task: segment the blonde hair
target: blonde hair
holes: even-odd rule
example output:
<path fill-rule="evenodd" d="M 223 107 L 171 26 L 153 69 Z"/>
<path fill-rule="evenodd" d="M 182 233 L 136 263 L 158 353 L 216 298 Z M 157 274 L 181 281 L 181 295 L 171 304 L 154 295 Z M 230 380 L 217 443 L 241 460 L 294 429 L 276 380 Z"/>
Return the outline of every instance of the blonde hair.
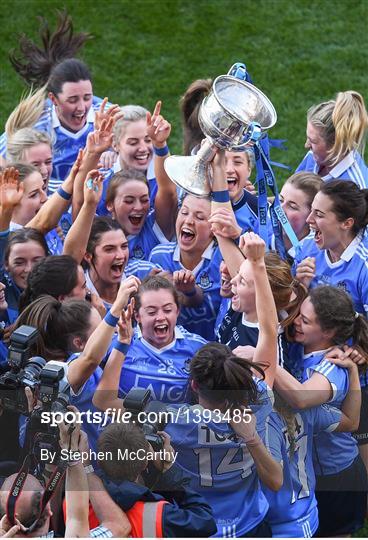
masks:
<path fill-rule="evenodd" d="M 5 125 L 5 131 L 7 138 L 11 137 L 16 131 L 26 127 L 30 128 L 38 121 L 44 110 L 46 94 L 46 86 L 44 86 L 35 91 L 31 90 L 26 98 L 22 98 L 20 102 L 10 115 Z"/>
<path fill-rule="evenodd" d="M 24 151 L 39 144 L 47 144 L 51 149 L 52 147 L 51 140 L 47 134 L 28 127 L 18 130 L 7 138 L 6 159 L 11 162 L 24 161 Z"/>
<path fill-rule="evenodd" d="M 347 154 L 353 150 L 358 150 L 362 156 L 364 154 L 366 134 L 368 126 L 368 116 L 363 97 L 358 92 L 352 91 L 338 92 L 335 100 L 331 100 L 312 107 L 308 111 L 307 116 L 307 120 L 316 127 L 320 129 L 322 136 L 328 147 L 327 158 L 330 165 L 334 166 L 344 158 Z"/>
<path fill-rule="evenodd" d="M 122 136 L 124 135 L 128 124 L 134 122 L 144 119 L 145 121 L 148 110 L 143 107 L 138 105 L 127 105 L 121 107 L 120 110 L 123 114 L 123 118 L 117 121 L 113 129 L 113 141 L 115 145 L 118 145 Z"/>

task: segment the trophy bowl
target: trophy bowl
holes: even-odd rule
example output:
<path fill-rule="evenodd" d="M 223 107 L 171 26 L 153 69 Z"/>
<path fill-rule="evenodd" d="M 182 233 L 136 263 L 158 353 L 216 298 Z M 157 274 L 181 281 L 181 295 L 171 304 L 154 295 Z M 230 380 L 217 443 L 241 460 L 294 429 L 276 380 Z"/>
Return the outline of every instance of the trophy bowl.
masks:
<path fill-rule="evenodd" d="M 254 144 L 250 134 L 256 124 L 261 131 L 269 130 L 277 121 L 277 114 L 270 100 L 254 85 L 230 75 L 221 75 L 215 79 L 211 91 L 203 100 L 200 108 L 198 120 L 201 128 L 207 139 L 195 156 L 186 157 L 176 156 L 169 156 L 164 163 L 165 171 L 173 182 L 185 191 L 200 197 L 207 197 L 211 191 L 208 180 L 209 176 L 208 172 L 209 162 L 213 156 L 214 147 L 235 151 L 240 151 Z"/>
<path fill-rule="evenodd" d="M 247 135 L 248 128 L 254 122 L 258 123 L 262 131 L 266 131 L 275 125 L 277 118 L 276 112 L 271 102 L 258 88 L 247 82 L 228 75 L 216 77 L 211 91 L 204 99 L 201 105 L 198 118 L 200 126 L 207 139 L 220 148 L 234 151 L 241 150 L 252 144 Z"/>

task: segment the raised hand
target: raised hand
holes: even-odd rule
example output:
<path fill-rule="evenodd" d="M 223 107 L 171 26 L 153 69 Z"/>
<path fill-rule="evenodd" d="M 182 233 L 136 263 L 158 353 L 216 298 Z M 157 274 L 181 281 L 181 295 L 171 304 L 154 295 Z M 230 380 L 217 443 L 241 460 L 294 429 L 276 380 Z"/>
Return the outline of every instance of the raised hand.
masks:
<path fill-rule="evenodd" d="M 241 227 L 237 224 L 235 216 L 232 210 L 225 207 L 219 207 L 211 213 L 209 220 L 208 220 L 211 225 L 211 229 L 214 235 L 226 238 L 236 239 L 240 236 L 242 231 Z"/>
<path fill-rule="evenodd" d="M 115 104 L 110 107 L 105 111 L 108 100 L 106 96 L 101 103 L 99 110 L 95 112 L 94 128 L 97 130 L 101 129 L 101 126 L 104 120 L 108 120 L 112 119 L 114 123 L 121 118 L 122 118 L 123 114 L 120 109 L 119 105 Z"/>
<path fill-rule="evenodd" d="M 102 194 L 103 188 L 103 177 L 98 170 L 94 169 L 88 173 L 84 185 L 84 199 L 85 203 L 97 206 L 100 200 Z"/>
<path fill-rule="evenodd" d="M 106 151 L 110 149 L 112 145 L 113 135 L 112 131 L 115 121 L 114 117 L 110 117 L 110 118 L 102 120 L 99 128 L 89 134 L 87 138 L 86 148 L 87 152 L 94 154 L 101 154 Z"/>
<path fill-rule="evenodd" d="M 130 345 L 132 338 L 134 332 L 132 324 L 133 315 L 135 303 L 135 299 L 131 298 L 126 310 L 122 311 L 118 324 L 118 336 L 119 342 L 124 343 Z"/>
<path fill-rule="evenodd" d="M 159 148 L 165 146 L 171 132 L 171 124 L 160 114 L 161 108 L 161 101 L 158 101 L 155 106 L 153 113 L 147 112 L 147 134 L 152 140 L 154 146 Z"/>
<path fill-rule="evenodd" d="M 301 261 L 298 265 L 296 271 L 296 279 L 304 285 L 308 289 L 312 281 L 315 276 L 316 267 L 315 258 L 313 257 L 308 257 Z"/>
<path fill-rule="evenodd" d="M 23 183 L 19 181 L 19 174 L 18 170 L 13 167 L 5 169 L 0 175 L 0 203 L 2 210 L 11 210 L 20 203 L 23 195 L 24 189 Z"/>
<path fill-rule="evenodd" d="M 246 258 L 251 262 L 255 263 L 256 262 L 263 261 L 265 253 L 266 248 L 265 243 L 257 234 L 252 232 L 248 232 L 240 237 L 239 247 L 243 253 Z"/>
<path fill-rule="evenodd" d="M 112 308 L 111 311 L 119 310 L 119 317 L 122 310 L 125 309 L 129 301 L 130 297 L 136 293 L 140 284 L 140 280 L 135 276 L 131 276 L 121 282 L 117 296 Z"/>

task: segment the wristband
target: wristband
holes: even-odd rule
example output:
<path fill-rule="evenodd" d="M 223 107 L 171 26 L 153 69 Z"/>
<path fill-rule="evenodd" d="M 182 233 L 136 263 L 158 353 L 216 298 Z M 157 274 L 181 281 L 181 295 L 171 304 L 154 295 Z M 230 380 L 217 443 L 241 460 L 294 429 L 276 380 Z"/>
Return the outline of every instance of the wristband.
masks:
<path fill-rule="evenodd" d="M 76 465 L 82 464 L 82 461 L 80 459 L 73 461 L 69 461 L 68 464 L 69 469 L 71 467 L 78 466 Z"/>
<path fill-rule="evenodd" d="M 184 292 L 183 294 L 188 297 L 194 297 L 197 293 L 197 291 L 195 287 L 193 290 L 188 292 Z"/>
<path fill-rule="evenodd" d="M 57 190 L 58 195 L 62 197 L 64 200 L 69 201 L 71 199 L 72 195 L 72 194 L 67 193 L 60 185 L 59 188 Z"/>
<path fill-rule="evenodd" d="M 167 144 L 162 148 L 159 148 L 153 147 L 154 152 L 156 156 L 162 157 L 166 156 L 169 152 L 169 148 Z"/>
<path fill-rule="evenodd" d="M 92 464 L 91 464 L 84 466 L 84 470 L 86 474 L 89 474 L 94 472 L 94 468 Z"/>
<path fill-rule="evenodd" d="M 118 342 L 116 342 L 113 347 L 115 349 L 121 353 L 125 355 L 126 355 L 127 352 L 130 346 L 130 345 L 124 343 Z"/>
<path fill-rule="evenodd" d="M 104 319 L 105 323 L 110 326 L 115 328 L 119 319 L 119 317 L 116 317 L 111 314 L 109 310 L 105 315 Z"/>
<path fill-rule="evenodd" d="M 229 190 L 224 190 L 222 191 L 218 191 L 212 192 L 211 197 L 214 202 L 223 203 L 231 201 L 230 200 Z"/>

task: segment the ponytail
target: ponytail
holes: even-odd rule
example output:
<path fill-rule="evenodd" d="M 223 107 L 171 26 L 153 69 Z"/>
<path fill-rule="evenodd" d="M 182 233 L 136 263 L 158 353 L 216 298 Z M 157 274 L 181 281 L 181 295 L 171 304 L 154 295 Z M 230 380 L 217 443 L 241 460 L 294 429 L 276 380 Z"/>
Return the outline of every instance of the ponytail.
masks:
<path fill-rule="evenodd" d="M 65 360 L 73 350 L 73 338 L 80 337 L 82 341 L 86 342 L 88 337 L 88 333 L 90 326 L 90 315 L 92 307 L 89 302 L 72 298 L 66 300 L 62 303 L 49 295 L 42 295 L 26 307 L 15 322 L 14 329 L 24 324 L 35 327 L 39 330 L 39 335 L 37 340 L 31 349 L 31 354 L 44 357 L 47 361 L 52 359 Z"/>
<path fill-rule="evenodd" d="M 355 312 L 354 318 L 355 318 L 353 330 L 353 341 L 354 345 L 359 351 L 365 359 L 368 365 L 368 322 L 364 315 Z M 367 366 L 364 367 L 367 368 Z"/>
<path fill-rule="evenodd" d="M 332 115 L 332 120 L 335 131 L 335 139 L 333 147 L 328 151 L 328 157 L 332 165 L 336 165 L 345 155 L 353 150 L 358 150 L 362 156 L 364 154 L 366 133 L 368 126 L 368 116 L 363 97 L 358 92 L 350 91 L 338 93 Z"/>
<path fill-rule="evenodd" d="M 200 143 L 204 136 L 198 121 L 198 115 L 200 106 L 205 96 L 210 92 L 212 85 L 212 79 L 199 79 L 192 82 L 180 100 L 180 105 L 183 123 L 184 149 L 184 155 L 190 155 L 192 149 Z"/>
<path fill-rule="evenodd" d="M 256 370 L 263 379 L 264 377 L 264 372 L 261 367 L 246 359 L 235 356 L 228 346 L 218 343 L 209 343 L 197 351 L 190 363 L 190 379 L 195 383 L 199 395 L 203 397 L 212 403 L 220 406 L 225 403 L 228 408 L 240 407 L 257 401 L 258 395 L 257 386 L 253 378 L 253 374 L 252 370 Z"/>
<path fill-rule="evenodd" d="M 37 88 L 44 87 L 47 83 L 54 67 L 67 59 L 73 58 L 82 47 L 86 41 L 92 37 L 89 33 L 78 33 L 74 34 L 73 23 L 71 18 L 65 10 L 58 13 L 58 23 L 55 31 L 51 33 L 47 19 L 42 19 L 39 31 L 39 35 L 43 46 L 38 46 L 29 38 L 23 34 L 19 40 L 19 53 L 13 50 L 9 55 L 10 62 L 15 70 L 25 81 L 29 85 L 33 85 Z"/>
<path fill-rule="evenodd" d="M 22 128 L 30 128 L 38 121 L 44 110 L 45 106 L 46 90 L 46 86 L 43 86 L 34 92 L 31 88 L 29 95 L 22 99 L 18 105 L 9 116 L 5 125 L 5 132 L 7 137 L 10 137 Z"/>
<path fill-rule="evenodd" d="M 347 154 L 353 150 L 358 150 L 362 156 L 364 154 L 366 133 L 368 126 L 368 116 L 363 97 L 357 92 L 351 91 L 337 93 L 336 100 L 331 100 L 312 107 L 308 110 L 307 117 L 308 122 L 321 130 L 321 134 L 328 148 L 327 157 L 328 163 L 332 167 L 341 161 Z"/>

